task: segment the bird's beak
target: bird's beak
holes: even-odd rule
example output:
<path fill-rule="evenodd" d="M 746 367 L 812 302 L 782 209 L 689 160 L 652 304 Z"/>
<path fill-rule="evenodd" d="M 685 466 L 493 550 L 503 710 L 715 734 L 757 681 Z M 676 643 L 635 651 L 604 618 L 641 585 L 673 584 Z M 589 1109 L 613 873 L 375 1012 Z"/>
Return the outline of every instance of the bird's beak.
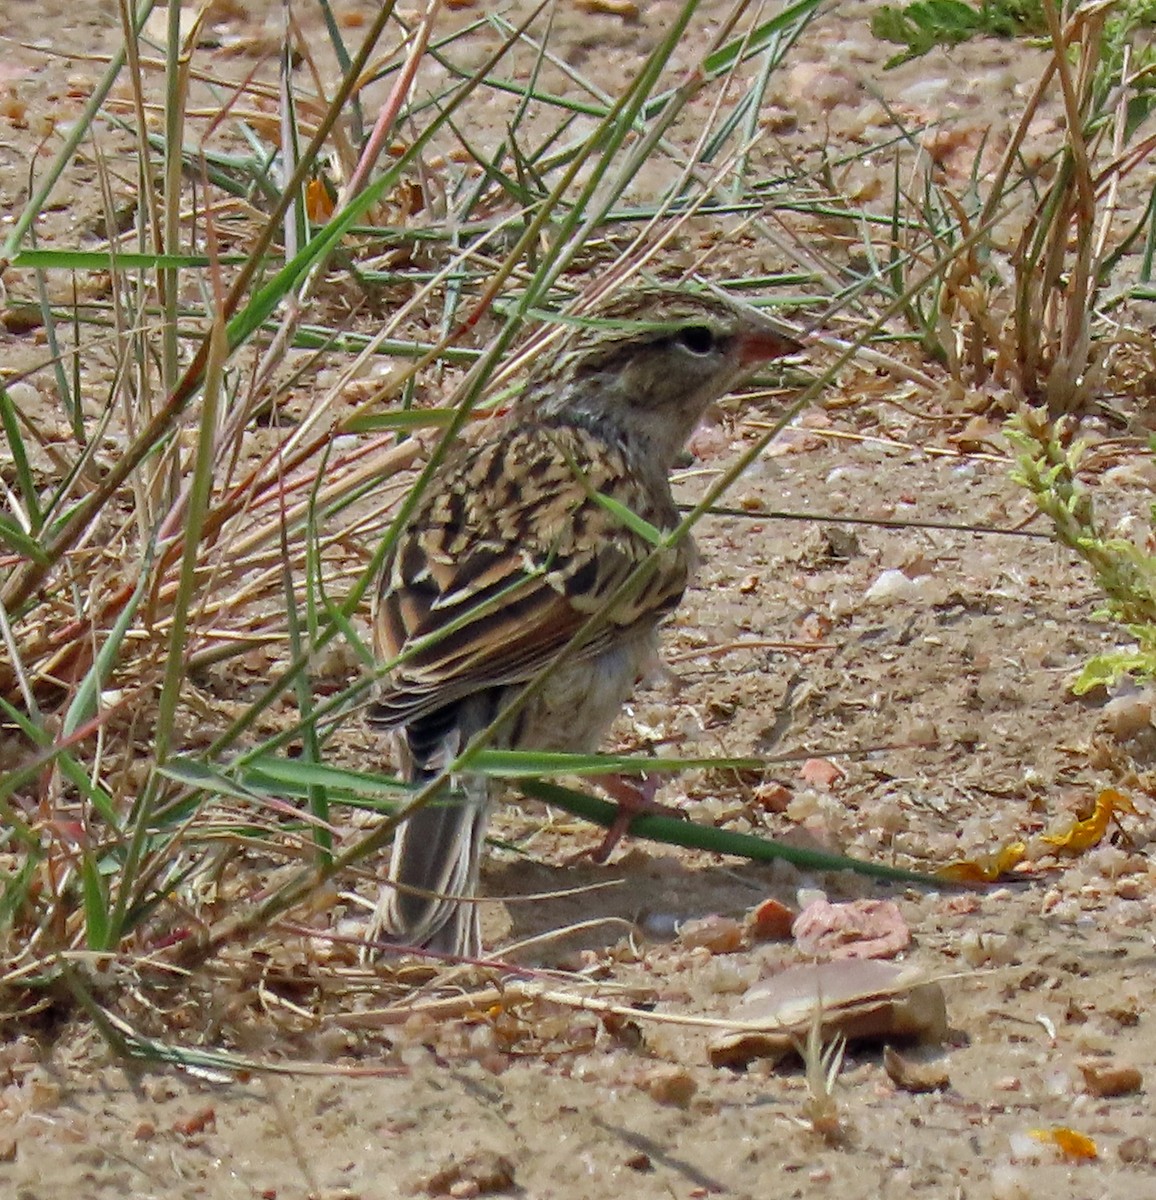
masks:
<path fill-rule="evenodd" d="M 747 366 L 780 358 L 800 351 L 803 347 L 803 343 L 783 326 L 768 322 L 765 327 L 744 332 L 740 337 L 739 348 L 739 358 L 742 365 Z"/>

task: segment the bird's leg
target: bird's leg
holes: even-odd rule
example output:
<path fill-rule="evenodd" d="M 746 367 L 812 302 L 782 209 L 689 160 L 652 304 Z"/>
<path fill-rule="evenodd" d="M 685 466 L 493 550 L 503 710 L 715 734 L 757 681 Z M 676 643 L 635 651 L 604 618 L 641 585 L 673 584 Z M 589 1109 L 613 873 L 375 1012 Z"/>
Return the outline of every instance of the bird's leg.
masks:
<path fill-rule="evenodd" d="M 592 778 L 618 804 L 618 811 L 599 846 L 589 856 L 595 863 L 604 863 L 617 843 L 628 830 L 634 818 L 639 815 L 657 815 L 685 819 L 687 814 L 683 810 L 657 802 L 654 798 L 659 786 L 659 776 L 655 774 L 644 774 L 637 778 L 614 774 L 608 774 Z"/>

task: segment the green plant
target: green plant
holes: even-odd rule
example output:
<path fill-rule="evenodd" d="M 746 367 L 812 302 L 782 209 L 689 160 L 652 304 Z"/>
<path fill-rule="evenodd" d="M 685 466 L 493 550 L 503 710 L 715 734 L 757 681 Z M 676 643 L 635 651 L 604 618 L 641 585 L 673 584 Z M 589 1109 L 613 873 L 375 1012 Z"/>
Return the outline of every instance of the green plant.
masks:
<path fill-rule="evenodd" d="M 1046 406 L 1053 415 L 1087 411 L 1103 382 L 1109 338 L 1104 306 L 1119 303 L 1118 269 L 1127 254 L 1152 234 L 1152 209 L 1130 227 L 1120 228 L 1118 192 L 1156 147 L 1151 135 L 1136 137 L 1139 125 L 1152 109 L 1151 49 L 1134 43 L 1138 28 L 1151 17 L 1147 7 L 1123 3 L 1077 9 L 1064 17 L 1052 0 L 1043 0 L 1036 10 L 1046 35 L 1047 62 L 994 169 L 981 173 L 978 156 L 970 177 L 954 183 L 931 154 L 923 154 L 914 185 L 901 189 L 897 157 L 890 244 L 885 257 L 876 256 L 876 269 L 895 295 L 904 295 L 902 312 L 926 352 L 946 366 L 959 392 L 983 386 L 1010 390 L 1012 398 Z M 981 23 L 1010 18 L 1009 11 L 952 4 L 916 6 L 919 18 L 941 31 L 965 27 L 962 18 L 949 22 L 944 14 L 967 10 Z M 1060 104 L 1063 119 L 1059 138 L 1045 151 L 1025 160 L 1032 129 L 1049 97 Z M 939 267 L 933 286 L 921 289 L 910 282 L 930 261 Z M 919 130 L 905 133 L 911 145 L 921 146 Z"/>
<path fill-rule="evenodd" d="M 1149 548 L 1126 538 L 1107 534 L 1095 516 L 1093 494 L 1077 480 L 1085 448 L 1079 441 L 1066 441 L 1043 412 L 1026 410 L 1008 423 L 1007 434 L 1018 454 L 1014 477 L 1032 496 L 1043 513 L 1051 520 L 1057 539 L 1078 554 L 1089 567 L 1106 600 L 1098 615 L 1119 623 L 1135 641 L 1135 645 L 1092 656 L 1073 684 L 1075 694 L 1084 694 L 1096 687 L 1113 685 L 1126 673 L 1147 681 L 1156 677 L 1156 557 Z M 1156 522 L 1156 503 L 1147 515 L 1150 522 Z"/>
<path fill-rule="evenodd" d="M 925 54 L 937 47 L 951 47 L 979 36 L 1011 37 L 1042 34 L 1046 29 L 1040 0 L 1000 0 L 972 5 L 959 0 L 920 0 L 900 7 L 883 5 L 871 16 L 871 31 L 876 38 L 904 46 L 904 50 L 885 63 L 888 70 Z"/>
<path fill-rule="evenodd" d="M 897 180 L 888 278 L 899 293 L 927 249 L 944 266 L 936 285 L 913 293 L 902 311 L 926 352 L 945 364 L 960 397 L 970 389 L 989 390 L 1020 411 L 1006 427 L 1018 459 L 1014 474 L 1052 523 L 1057 539 L 1085 560 L 1106 599 L 1100 615 L 1121 623 L 1136 645 L 1093 657 L 1074 684 L 1077 693 L 1114 681 L 1126 672 L 1149 679 L 1156 664 L 1156 562 L 1144 545 L 1106 533 L 1094 514 L 1093 489 L 1077 482 L 1083 451 L 1070 420 L 1094 410 L 1112 372 L 1118 314 L 1130 299 L 1147 297 L 1155 226 L 1151 202 L 1131 224 L 1121 222 L 1120 191 L 1150 159 L 1156 143 L 1141 127 L 1153 110 L 1154 51 L 1146 32 L 1156 14 L 1149 0 L 1092 6 L 1060 6 L 1052 0 L 1004 5 L 934 2 L 880 10 L 872 22 L 875 35 L 906 47 L 888 66 L 978 35 L 1029 38 L 1048 53 L 1046 63 L 994 171 L 979 172 L 955 186 L 930 156 L 904 204 Z M 1063 111 L 1059 138 L 1028 160 L 1032 129 L 1049 99 Z M 1138 280 L 1120 277 L 1131 253 L 1142 248 Z"/>

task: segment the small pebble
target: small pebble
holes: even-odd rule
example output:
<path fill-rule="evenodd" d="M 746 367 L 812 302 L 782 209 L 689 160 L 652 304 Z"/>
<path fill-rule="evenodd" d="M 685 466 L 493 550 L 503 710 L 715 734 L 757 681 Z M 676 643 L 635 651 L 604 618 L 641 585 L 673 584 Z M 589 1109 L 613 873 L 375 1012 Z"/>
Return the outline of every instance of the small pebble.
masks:
<path fill-rule="evenodd" d="M 767 898 L 748 914 L 747 928 L 752 939 L 762 941 L 787 940 L 791 938 L 791 928 L 797 914 L 793 909 L 773 898 Z"/>
<path fill-rule="evenodd" d="M 930 577 L 922 576 L 913 580 L 900 569 L 889 569 L 883 571 L 870 586 L 864 594 L 864 602 L 882 605 L 892 604 L 900 601 L 915 599 L 925 591 L 925 581 Z"/>
<path fill-rule="evenodd" d="M 990 1179 L 992 1200 L 1035 1200 L 1037 1193 L 1028 1175 L 1020 1169 L 1010 1164 L 997 1164 L 992 1171 Z"/>
<path fill-rule="evenodd" d="M 1142 1090 L 1142 1074 L 1136 1067 L 1109 1061 L 1092 1060 L 1079 1063 L 1079 1069 L 1083 1077 L 1084 1090 L 1089 1094 L 1100 1098 L 1132 1094 Z"/>
<path fill-rule="evenodd" d="M 1111 699 L 1102 710 L 1100 719 L 1107 730 L 1118 739 L 1129 739 L 1152 727 L 1152 698 L 1143 691 Z"/>
<path fill-rule="evenodd" d="M 716 914 L 712 914 L 683 923 L 679 930 L 679 941 L 688 948 L 705 948 L 713 954 L 732 953 L 742 948 L 744 940 L 742 924 L 737 920 Z"/>
<path fill-rule="evenodd" d="M 690 1072 L 681 1067 L 660 1069 L 648 1079 L 647 1090 L 652 1098 L 658 1103 L 679 1107 L 687 1107 L 697 1091 L 697 1084 Z"/>
<path fill-rule="evenodd" d="M 1012 1159 L 1014 1163 L 1039 1163 L 1045 1155 L 1045 1149 L 1041 1142 L 1025 1131 L 1011 1134 L 1009 1139 Z"/>
<path fill-rule="evenodd" d="M 1148 1162 L 1150 1158 L 1150 1145 L 1148 1139 L 1140 1135 L 1136 1135 L 1125 1139 L 1119 1144 L 1117 1152 L 1118 1156 L 1122 1162 L 1131 1164 Z"/>

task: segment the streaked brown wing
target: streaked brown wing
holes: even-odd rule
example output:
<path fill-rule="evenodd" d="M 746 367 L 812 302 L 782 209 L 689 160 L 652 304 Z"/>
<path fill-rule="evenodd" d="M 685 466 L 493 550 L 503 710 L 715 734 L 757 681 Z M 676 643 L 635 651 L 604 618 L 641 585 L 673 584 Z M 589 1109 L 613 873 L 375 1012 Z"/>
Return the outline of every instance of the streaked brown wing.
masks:
<path fill-rule="evenodd" d="M 651 544 L 598 502 L 593 491 L 612 496 L 656 526 L 669 528 L 677 518 L 668 494 L 650 495 L 632 479 L 622 456 L 580 429 L 524 427 L 470 449 L 435 482 L 428 501 L 419 507 L 385 569 L 374 619 L 376 646 L 381 661 L 399 660 L 369 716 L 375 724 L 399 726 L 484 688 L 526 681 L 548 665 L 652 552 Z M 687 582 L 688 550 L 683 547 L 662 552 L 637 590 L 616 607 L 599 630 L 575 653 L 588 658 L 609 646 L 628 629 L 654 622 L 677 603 Z"/>

